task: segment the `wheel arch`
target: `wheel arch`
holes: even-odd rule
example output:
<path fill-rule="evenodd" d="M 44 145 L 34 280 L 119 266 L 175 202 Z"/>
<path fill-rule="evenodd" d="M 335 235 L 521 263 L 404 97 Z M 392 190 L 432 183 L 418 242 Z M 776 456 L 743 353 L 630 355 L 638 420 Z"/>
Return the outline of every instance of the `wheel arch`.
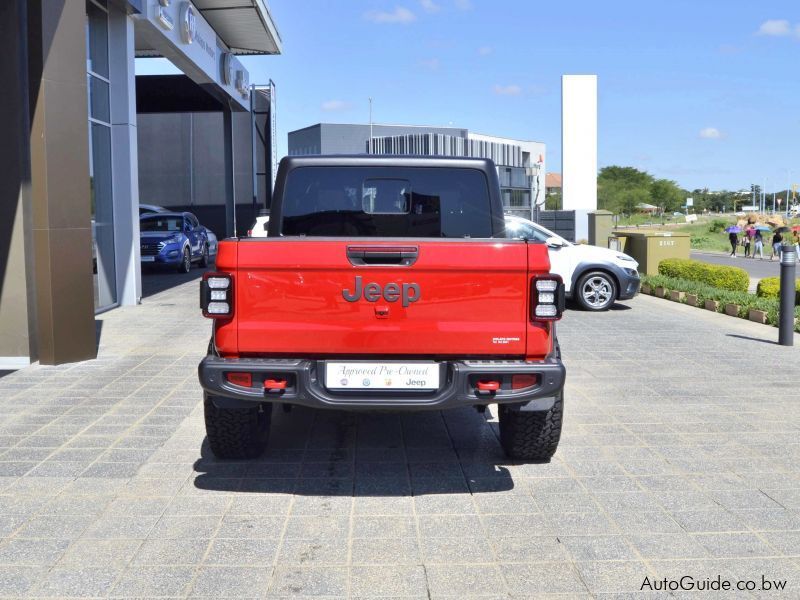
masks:
<path fill-rule="evenodd" d="M 615 285 L 615 302 L 619 298 L 621 287 L 621 282 L 619 276 L 615 271 L 613 265 L 602 263 L 580 263 L 573 272 L 571 283 L 571 292 L 570 297 L 574 298 L 578 282 L 586 273 L 595 271 L 604 273 L 610 276 Z"/>

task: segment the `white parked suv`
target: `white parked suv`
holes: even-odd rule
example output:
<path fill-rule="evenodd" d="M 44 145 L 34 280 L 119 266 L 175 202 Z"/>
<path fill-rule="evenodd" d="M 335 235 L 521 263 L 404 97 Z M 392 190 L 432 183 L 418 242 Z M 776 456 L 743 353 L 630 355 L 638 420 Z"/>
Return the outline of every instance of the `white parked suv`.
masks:
<path fill-rule="evenodd" d="M 580 244 L 574 244 L 538 224 L 523 218 L 510 215 L 505 215 L 507 237 L 536 240 L 547 244 L 551 263 L 551 272 L 560 275 L 564 282 L 567 297 L 573 299 L 585 310 L 596 311 L 607 310 L 617 300 L 630 299 L 638 293 L 640 284 L 637 261 L 628 255 L 602 247 Z"/>

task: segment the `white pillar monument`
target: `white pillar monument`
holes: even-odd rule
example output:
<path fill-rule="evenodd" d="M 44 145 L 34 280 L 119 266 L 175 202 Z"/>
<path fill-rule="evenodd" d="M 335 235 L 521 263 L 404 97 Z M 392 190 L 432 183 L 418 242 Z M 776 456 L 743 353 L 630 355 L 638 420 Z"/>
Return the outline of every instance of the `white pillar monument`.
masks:
<path fill-rule="evenodd" d="M 576 214 L 575 233 L 575 240 L 588 240 L 588 213 L 597 209 L 597 75 L 562 75 L 562 189 L 564 210 L 574 210 Z"/>

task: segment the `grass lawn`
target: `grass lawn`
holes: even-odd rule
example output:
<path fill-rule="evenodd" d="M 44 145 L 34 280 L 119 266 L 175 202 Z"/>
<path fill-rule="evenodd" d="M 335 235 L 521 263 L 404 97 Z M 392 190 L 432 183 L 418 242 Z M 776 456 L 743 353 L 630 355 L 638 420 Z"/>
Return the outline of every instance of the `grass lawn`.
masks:
<path fill-rule="evenodd" d="M 730 244 L 728 238 L 728 234 L 723 231 L 713 233 L 709 231 L 709 226 L 711 219 L 702 221 L 698 219 L 697 222 L 689 224 L 685 223 L 675 227 L 674 230 L 691 234 L 691 248 L 695 250 L 706 250 L 713 251 L 730 252 Z M 736 224 L 734 220 L 730 225 Z"/>

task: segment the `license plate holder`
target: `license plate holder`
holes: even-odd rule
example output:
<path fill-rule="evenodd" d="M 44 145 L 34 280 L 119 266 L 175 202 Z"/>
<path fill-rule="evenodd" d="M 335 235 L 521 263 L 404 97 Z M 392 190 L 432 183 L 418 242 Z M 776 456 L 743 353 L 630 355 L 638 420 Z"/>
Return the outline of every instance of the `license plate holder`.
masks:
<path fill-rule="evenodd" d="M 333 391 L 417 391 L 429 392 L 439 389 L 441 378 L 440 364 L 433 361 L 383 361 L 379 362 L 343 361 L 326 361 L 325 366 L 325 387 Z"/>
<path fill-rule="evenodd" d="M 155 261 L 155 257 L 153 256 L 141 256 L 141 262 L 153 262 Z"/>

